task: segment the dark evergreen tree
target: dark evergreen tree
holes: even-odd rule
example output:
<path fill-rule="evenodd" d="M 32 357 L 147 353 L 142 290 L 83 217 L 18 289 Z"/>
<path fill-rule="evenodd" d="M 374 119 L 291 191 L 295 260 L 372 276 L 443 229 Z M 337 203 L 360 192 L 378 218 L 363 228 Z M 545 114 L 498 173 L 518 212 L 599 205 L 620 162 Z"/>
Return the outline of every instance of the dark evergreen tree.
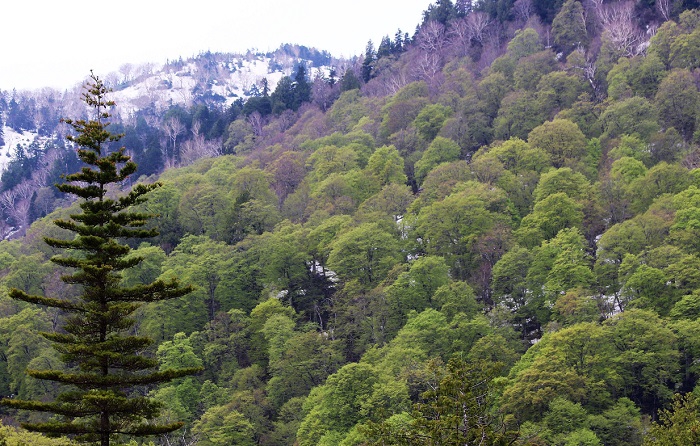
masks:
<path fill-rule="evenodd" d="M 279 114 L 285 110 L 294 108 L 295 100 L 295 92 L 293 80 L 288 76 L 284 76 L 279 81 L 274 91 L 270 96 L 272 107 L 272 113 Z"/>
<path fill-rule="evenodd" d="M 368 82 L 372 77 L 374 65 L 377 57 L 372 40 L 369 40 L 367 44 L 365 53 L 365 57 L 362 64 L 362 78 L 364 82 Z"/>
<path fill-rule="evenodd" d="M 551 23 L 563 4 L 565 0 L 534 0 L 533 5 L 538 15 L 547 23 Z"/>
<path fill-rule="evenodd" d="M 261 82 L 262 84 L 262 92 L 260 92 L 255 84 L 253 87 L 257 93 L 255 94 L 251 91 L 251 96 L 245 103 L 242 109 L 242 113 L 247 117 L 256 112 L 263 116 L 269 115 L 272 111 L 272 103 L 269 92 L 269 85 L 267 79 L 263 78 Z"/>
<path fill-rule="evenodd" d="M 76 173 L 66 176 L 67 182 L 58 186 L 59 191 L 79 197 L 82 213 L 71 215 L 70 220 L 55 220 L 57 227 L 76 233 L 73 240 L 46 238 L 48 246 L 69 250 L 51 259 L 56 264 L 73 270 L 61 278 L 64 282 L 77 285 L 83 290 L 77 299 L 31 295 L 17 289 L 11 289 L 10 296 L 14 299 L 58 309 L 67 314 L 61 331 L 42 333 L 60 354 L 66 365 L 65 369 L 27 370 L 29 376 L 62 384 L 68 388 L 52 402 L 12 399 L 3 399 L 1 403 L 12 408 L 46 412 L 56 415 L 47 421 L 24 423 L 26 429 L 56 435 L 72 435 L 79 441 L 108 446 L 118 435 L 141 436 L 161 434 L 180 428 L 181 423 L 156 424 L 149 421 L 159 415 L 160 404 L 143 395 L 144 386 L 165 382 L 196 372 L 196 368 L 153 371 L 158 365 L 157 360 L 144 354 L 153 339 L 128 333 L 135 323 L 132 313 L 143 303 L 159 301 L 183 296 L 191 291 L 191 286 L 182 286 L 175 280 L 167 282 L 160 281 L 128 287 L 121 286 L 121 272 L 140 263 L 141 257 L 129 256 L 130 248 L 121 241 L 125 239 L 153 237 L 158 231 L 143 229 L 150 215 L 131 211 L 132 206 L 146 201 L 145 195 L 160 184 L 138 185 L 120 198 L 111 198 L 114 187 L 128 179 L 136 170 L 136 165 L 125 153 L 125 148 L 107 152 L 106 145 L 121 138 L 108 130 L 108 109 L 115 104 L 106 99 L 107 89 L 99 78 L 94 75 L 82 98 L 95 112 L 94 120 L 65 120 L 78 134 L 67 138 L 78 146 L 78 156 L 86 166 Z"/>
<path fill-rule="evenodd" d="M 303 63 L 300 63 L 297 69 L 294 79 L 294 100 L 292 109 L 296 111 L 300 107 L 302 103 L 309 102 L 311 98 L 311 86 L 308 81 L 306 68 Z"/>
<path fill-rule="evenodd" d="M 479 2 L 477 8 L 489 14 L 492 18 L 497 20 L 502 23 L 509 20 L 512 15 L 512 7 L 514 3 L 514 0 L 484 0 Z"/>
<path fill-rule="evenodd" d="M 226 110 L 225 117 L 226 124 L 229 124 L 237 119 L 240 114 L 243 112 L 244 102 L 242 98 L 238 98 L 232 103 L 230 107 Z"/>
<path fill-rule="evenodd" d="M 513 445 L 518 438 L 518 433 L 509 430 L 498 418 L 489 412 L 490 399 L 493 392 L 491 382 L 501 364 L 488 364 L 481 361 L 470 363 L 455 355 L 444 368 L 437 359 L 427 363 L 432 380 L 418 403 L 414 404 L 410 422 L 401 424 L 388 422 L 376 423 L 371 421 L 362 429 L 367 437 L 367 444 L 375 446 L 384 445 L 408 446 L 417 445 L 436 445 L 447 446 L 488 444 L 494 446 Z"/>
<path fill-rule="evenodd" d="M 30 178 L 32 171 L 32 167 L 25 148 L 19 144 L 17 144 L 13 152 L 12 160 L 8 163 L 7 167 L 0 177 L 1 182 L 0 187 L 0 192 L 12 189 L 24 181 Z"/>
<path fill-rule="evenodd" d="M 263 97 L 268 97 L 270 93 L 269 90 L 269 84 L 267 78 L 263 78 L 261 82 L 262 84 L 262 91 L 261 93 Z"/>
<path fill-rule="evenodd" d="M 389 56 L 393 53 L 393 44 L 391 40 L 388 36 L 384 36 L 381 41 L 379 46 L 377 50 L 377 59 L 384 57 Z"/>
<path fill-rule="evenodd" d="M 444 25 L 456 16 L 456 9 L 451 0 L 437 0 L 435 4 L 431 4 L 425 12 L 424 10 L 424 24 L 430 21 L 436 21 Z"/>
<path fill-rule="evenodd" d="M 394 40 L 392 48 L 394 54 L 399 54 L 404 51 L 404 47 L 403 32 L 399 28 L 394 36 Z"/>
<path fill-rule="evenodd" d="M 335 86 L 337 82 L 337 72 L 335 67 L 331 66 L 329 72 L 329 76 L 327 81 L 329 85 L 331 88 Z"/>
<path fill-rule="evenodd" d="M 348 69 L 344 74 L 342 78 L 340 83 L 341 91 L 343 92 L 355 89 L 360 89 L 361 85 L 360 81 L 355 73 L 353 69 Z"/>
<path fill-rule="evenodd" d="M 7 114 L 6 123 L 9 127 L 14 129 L 19 132 L 26 130 L 33 130 L 33 125 L 29 110 L 22 103 L 17 101 L 14 95 L 10 101 Z"/>
<path fill-rule="evenodd" d="M 472 4 L 471 0 L 455 0 L 455 11 L 456 17 L 461 18 L 467 16 L 471 12 L 472 8 Z"/>

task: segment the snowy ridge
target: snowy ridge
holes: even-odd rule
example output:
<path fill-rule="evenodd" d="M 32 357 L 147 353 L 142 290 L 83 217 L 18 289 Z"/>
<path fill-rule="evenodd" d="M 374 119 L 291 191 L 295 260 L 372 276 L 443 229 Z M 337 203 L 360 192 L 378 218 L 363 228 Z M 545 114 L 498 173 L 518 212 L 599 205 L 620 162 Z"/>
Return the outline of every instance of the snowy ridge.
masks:
<path fill-rule="evenodd" d="M 269 92 L 273 92 L 280 80 L 285 76 L 292 76 L 298 64 L 305 63 L 310 81 L 319 74 L 327 76 L 330 71 L 330 56 L 304 47 L 286 45 L 274 52 L 265 54 L 249 51 L 245 54 L 233 54 L 207 53 L 185 60 L 167 62 L 165 65 L 145 64 L 137 66 L 127 64 L 117 72 L 105 74 L 96 73 L 114 90 L 111 97 L 117 105 L 112 114 L 122 120 L 129 120 L 140 110 L 150 107 L 159 115 L 175 104 L 190 108 L 194 103 L 203 102 L 226 109 L 237 99 L 246 99 L 262 91 L 263 78 L 267 80 Z M 14 150 L 18 144 L 26 148 L 36 141 L 41 149 L 44 145 L 37 131 L 24 131 L 20 133 L 5 125 L 3 131 L 4 145 L 0 145 L 0 172 L 4 171 L 14 155 Z M 79 116 L 84 107 L 79 98 L 82 91 L 81 84 L 77 84 L 75 88 L 61 93 L 52 90 L 58 100 L 53 104 L 60 108 L 59 116 Z M 38 90 L 24 93 L 26 98 L 36 98 L 44 93 Z"/>
<path fill-rule="evenodd" d="M 197 98 L 206 97 L 208 102 L 218 102 L 224 107 L 228 107 L 237 99 L 247 99 L 252 95 L 254 88 L 261 89 L 263 79 L 267 80 L 270 92 L 274 91 L 277 84 L 284 76 L 292 76 L 294 67 L 300 62 L 309 65 L 309 61 L 297 58 L 288 58 L 284 60 L 266 55 L 253 55 L 249 54 L 244 56 L 224 57 L 220 60 L 211 61 L 216 56 L 202 56 L 182 64 L 174 64 L 163 66 L 155 73 L 140 77 L 138 81 L 121 88 L 115 87 L 112 97 L 117 104 L 116 113 L 124 120 L 140 109 L 153 104 L 157 111 L 162 111 L 173 105 L 191 106 Z M 320 72 L 325 75 L 331 70 L 328 65 L 307 70 L 311 79 Z"/>

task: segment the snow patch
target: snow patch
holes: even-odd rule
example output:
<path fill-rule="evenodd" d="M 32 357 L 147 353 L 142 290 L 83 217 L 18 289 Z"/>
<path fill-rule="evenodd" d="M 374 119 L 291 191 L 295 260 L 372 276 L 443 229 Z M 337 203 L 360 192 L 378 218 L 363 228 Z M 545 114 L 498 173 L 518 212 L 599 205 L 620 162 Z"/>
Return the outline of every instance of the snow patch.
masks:
<path fill-rule="evenodd" d="M 0 172 L 4 171 L 11 160 L 13 156 L 15 148 L 19 145 L 25 147 L 27 147 L 37 139 L 38 135 L 36 132 L 24 131 L 20 133 L 5 125 L 2 127 L 3 135 L 4 145 L 0 146 Z"/>
<path fill-rule="evenodd" d="M 218 62 L 216 67 L 202 70 L 195 61 L 177 67 L 173 66 L 160 67 L 156 72 L 122 89 L 115 89 L 111 97 L 116 103 L 115 113 L 123 119 L 133 116 L 138 110 L 154 104 L 159 113 L 174 105 L 191 106 L 194 100 L 199 93 L 195 93 L 195 89 L 204 85 L 215 95 L 222 97 L 224 105 L 228 107 L 239 98 L 246 99 L 250 97 L 251 90 L 255 85 L 260 91 L 263 79 L 267 79 L 269 91 L 272 92 L 283 77 L 292 75 L 291 68 L 280 68 L 274 59 L 263 56 L 241 56 L 229 62 Z M 326 67 L 320 70 L 329 71 Z"/>

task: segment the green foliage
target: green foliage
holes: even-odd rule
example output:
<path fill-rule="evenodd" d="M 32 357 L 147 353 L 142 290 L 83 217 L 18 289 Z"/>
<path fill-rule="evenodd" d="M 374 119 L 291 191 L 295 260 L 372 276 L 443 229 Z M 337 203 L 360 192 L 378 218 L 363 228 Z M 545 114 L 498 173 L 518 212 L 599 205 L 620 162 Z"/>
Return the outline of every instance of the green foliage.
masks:
<path fill-rule="evenodd" d="M 516 88 L 529 91 L 534 90 L 540 82 L 543 76 L 544 76 L 555 70 L 556 64 L 554 54 L 549 50 L 545 50 L 525 57 L 519 60 L 513 73 Z"/>
<path fill-rule="evenodd" d="M 645 440 L 643 445 L 652 445 L 667 446 L 686 444 L 694 444 L 700 442 L 700 425 L 698 421 L 698 409 L 697 400 L 695 396 L 691 394 L 685 396 L 678 394 L 674 396 L 672 407 L 668 410 L 661 410 L 659 413 L 659 421 L 653 423 Z"/>
<path fill-rule="evenodd" d="M 367 167 L 367 171 L 379 178 L 382 186 L 392 183 L 402 184 L 406 182 L 406 176 L 404 173 L 404 161 L 394 146 L 384 146 L 375 150 L 368 160 Z"/>
<path fill-rule="evenodd" d="M 628 398 L 622 397 L 613 406 L 598 415 L 593 415 L 589 417 L 588 421 L 590 429 L 593 430 L 602 443 L 608 445 L 631 446 L 640 445 L 642 441 L 642 422 L 639 408 Z"/>
<path fill-rule="evenodd" d="M 542 109 L 547 111 L 547 117 L 553 117 L 558 113 L 574 106 L 579 98 L 588 89 L 580 78 L 565 73 L 561 71 L 553 71 L 546 74 L 541 77 L 537 86 L 537 99 L 538 103 Z M 556 116 L 565 119 L 565 116 Z M 582 125 L 577 122 L 580 128 Z"/>
<path fill-rule="evenodd" d="M 415 165 L 415 176 L 417 181 L 421 183 L 432 169 L 444 162 L 456 161 L 460 154 L 461 149 L 454 141 L 441 137 L 436 137 L 428 147 L 420 159 Z"/>
<path fill-rule="evenodd" d="M 658 109 L 660 121 L 664 126 L 673 127 L 681 134 L 686 141 L 690 140 L 695 130 L 697 109 L 700 105 L 700 93 L 689 71 L 685 70 L 674 70 L 666 76 L 659 86 L 658 90 L 655 97 L 655 103 Z"/>
<path fill-rule="evenodd" d="M 520 90 L 506 94 L 501 101 L 497 116 L 493 123 L 495 137 L 504 140 L 509 139 L 514 137 L 522 139 L 526 139 L 528 134 L 544 120 L 544 114 L 542 109 L 538 106 L 535 94 Z"/>
<path fill-rule="evenodd" d="M 508 432 L 488 412 L 488 401 L 490 380 L 494 373 L 492 369 L 485 369 L 483 364 L 469 364 L 454 357 L 443 370 L 435 361 L 430 366 L 435 381 L 431 389 L 421 394 L 421 401 L 415 404 L 410 418 L 399 424 L 396 419 L 380 424 L 371 424 L 366 433 L 370 444 L 375 445 L 460 445 L 486 441 L 493 445 L 509 445 L 518 435 L 514 432 Z"/>
<path fill-rule="evenodd" d="M 432 104 L 423 108 L 416 117 L 413 123 L 421 136 L 427 141 L 432 141 L 437 135 L 446 119 L 450 117 L 453 111 L 448 107 L 438 104 Z"/>
<path fill-rule="evenodd" d="M 657 119 L 657 112 L 649 101 L 641 97 L 635 96 L 634 97 L 613 103 L 601 114 L 600 119 L 605 137 L 612 138 L 626 134 L 636 134 L 644 140 L 648 139 L 650 135 L 659 130 Z"/>
<path fill-rule="evenodd" d="M 634 27 L 657 30 L 647 49 L 642 32 L 634 44 L 618 40 L 616 23 L 604 19 L 623 5 L 607 1 L 585 13 L 582 1 L 462 1 L 431 4 L 424 17 L 442 33 L 439 51 L 425 52 L 425 40 L 383 38 L 377 52 L 371 44 L 357 65 L 345 67 L 341 82 L 319 79 L 311 85 L 301 64 L 271 90 L 232 105 L 229 118 L 217 131 L 226 154 L 165 171 L 145 202 L 136 204 L 135 213 L 158 214 L 161 233 L 147 245 L 131 241 L 117 285 L 125 290 L 177 276 L 197 287 L 190 295 L 138 307 L 127 333 L 156 338 L 164 344 L 139 349 L 148 358 L 161 360 L 162 372 L 203 365 L 202 377 L 180 377 L 151 391 L 137 390 L 163 406 L 154 425 L 184 421 L 187 429 L 160 439 L 160 443 L 295 445 L 407 444 L 465 444 L 473 432 L 482 432 L 497 445 L 511 427 L 521 433 L 513 444 L 590 445 L 640 445 L 646 435 L 671 424 L 649 422 L 675 393 L 690 394 L 700 379 L 700 210 L 696 114 L 699 94 L 694 80 L 700 13 L 680 2 L 636 1 Z M 71 386 L 25 376 L 24 369 L 50 369 L 65 375 L 74 372 L 36 331 L 59 333 L 71 316 L 59 308 L 33 309 L 23 302 L 0 297 L 0 394 L 26 400 L 51 401 Z M 16 288 L 31 295 L 62 296 L 65 302 L 79 303 L 82 287 L 65 283 L 48 259 L 63 252 L 41 239 L 72 240 L 75 234 L 43 219 L 26 229 L 26 237 L 0 243 L 0 289 Z M 480 377 L 443 364 L 454 356 L 463 364 L 483 365 L 491 378 L 482 421 L 495 421 L 496 432 L 456 421 L 455 414 L 472 405 L 447 392 Z M 8 194 L 1 210 L 12 225 L 23 211 L 25 196 Z M 167 115 L 210 122 L 204 105 L 171 108 Z M 156 129 L 151 137 L 130 135 L 127 146 L 151 144 L 150 153 L 159 154 Z M 44 422 L 46 415 L 10 411 L 10 421 Z M 80 213 L 80 202 L 52 214 L 63 222 Z M 110 186 L 106 198 L 118 200 L 124 181 Z M 154 220 L 144 220 L 144 233 L 156 228 Z M 47 201 L 44 190 L 29 204 Z M 106 154 L 119 152 L 115 144 L 107 143 Z M 301 108 L 313 89 L 314 103 Z M 419 39 L 428 38 L 426 22 Z"/>
<path fill-rule="evenodd" d="M 71 441 L 65 438 L 48 438 L 41 435 L 41 434 L 29 432 L 8 426 L 0 426 L 0 445 L 7 446 L 23 446 L 27 445 L 38 446 L 75 446 L 77 443 Z"/>
<path fill-rule="evenodd" d="M 236 302 L 235 289 L 231 284 L 233 279 L 230 271 L 232 267 L 231 257 L 232 251 L 231 247 L 221 242 L 216 242 L 205 236 L 189 236 L 182 237 L 181 242 L 163 262 L 160 277 L 167 280 L 177 276 L 197 287 L 190 295 L 168 301 L 150 304 L 144 307 L 142 311 L 145 317 L 142 329 L 151 336 L 162 339 L 169 339 L 180 331 L 191 333 L 208 321 L 212 320 L 218 311 L 227 311 L 234 306 L 250 308 L 250 302 Z"/>
<path fill-rule="evenodd" d="M 360 409 L 372 393 L 378 378 L 376 373 L 371 365 L 359 363 L 360 364 L 348 364 L 329 377 L 324 385 L 313 389 L 303 406 L 306 415 L 299 428 L 297 439 L 301 446 L 309 446 L 316 445 L 324 435 L 339 434 L 346 432 L 353 426 L 362 419 Z"/>
<path fill-rule="evenodd" d="M 451 269 L 452 277 L 461 280 L 466 279 L 477 254 L 477 241 L 498 223 L 507 227 L 510 222 L 508 204 L 502 191 L 485 187 L 474 182 L 463 183 L 463 188 L 442 200 L 420 209 L 415 226 L 415 234 L 420 240 L 420 244 L 427 254 L 443 256 Z"/>
<path fill-rule="evenodd" d="M 552 32 L 555 44 L 558 50 L 567 54 L 574 50 L 577 46 L 586 47 L 588 42 L 588 37 L 586 27 L 586 21 L 582 4 L 574 0 L 566 0 L 552 22 Z"/>
<path fill-rule="evenodd" d="M 440 287 L 447 285 L 449 280 L 448 268 L 442 257 L 425 256 L 415 260 L 411 265 L 409 270 L 400 274 L 397 278 L 386 290 L 388 303 L 395 314 L 393 318 L 399 318 L 400 324 L 395 319 L 392 324 L 397 329 L 404 325 L 406 315 L 411 311 L 420 312 L 427 308 L 432 307 L 432 297 Z"/>
<path fill-rule="evenodd" d="M 588 196 L 590 188 L 588 180 L 580 173 L 574 172 L 568 167 L 553 169 L 545 173 L 541 176 L 538 184 L 533 193 L 536 203 L 553 194 L 562 192 L 567 194 L 571 198 L 581 200 Z"/>
<path fill-rule="evenodd" d="M 507 47 L 508 55 L 517 60 L 518 60 L 536 53 L 542 50 L 542 45 L 540 42 L 539 36 L 535 30 L 531 28 L 525 28 L 527 29 L 517 31 L 513 39 L 509 42 Z"/>
<path fill-rule="evenodd" d="M 547 122 L 533 129 L 528 136 L 528 143 L 533 147 L 537 147 L 544 150 L 550 155 L 552 163 L 556 168 L 567 166 L 576 166 L 576 163 L 582 159 L 586 153 L 586 138 L 576 124 L 570 121 L 561 119 L 556 119 L 550 122 Z"/>
<path fill-rule="evenodd" d="M 533 211 L 522 220 L 520 226 L 515 233 L 516 237 L 520 240 L 523 245 L 531 247 L 538 245 L 541 241 L 550 239 L 557 235 L 560 230 L 568 228 L 579 228 L 583 220 L 582 206 L 573 200 L 564 192 L 559 192 L 548 196 L 535 204 Z"/>
<path fill-rule="evenodd" d="M 356 280 L 363 286 L 369 286 L 380 282 L 392 266 L 400 261 L 399 243 L 395 235 L 389 232 L 378 223 L 365 223 L 340 235 L 332 244 L 328 259 L 328 266 L 336 272 L 342 278 L 347 281 Z"/>
<path fill-rule="evenodd" d="M 223 446 L 233 444 L 244 446 L 252 446 L 256 443 L 252 440 L 253 426 L 249 420 L 239 412 L 232 409 L 231 405 L 215 406 L 207 410 L 200 419 L 195 422 L 193 426 L 193 432 L 199 436 L 198 444 L 205 446 Z"/>

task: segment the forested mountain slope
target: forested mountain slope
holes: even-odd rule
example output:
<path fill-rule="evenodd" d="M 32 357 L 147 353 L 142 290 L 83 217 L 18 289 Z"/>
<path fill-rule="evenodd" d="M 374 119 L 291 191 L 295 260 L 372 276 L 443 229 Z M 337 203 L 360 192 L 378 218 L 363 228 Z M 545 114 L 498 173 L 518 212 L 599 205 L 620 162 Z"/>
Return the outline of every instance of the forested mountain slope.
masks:
<path fill-rule="evenodd" d="M 163 420 L 185 420 L 187 430 L 155 441 L 159 444 L 256 445 L 474 444 L 483 437 L 491 444 L 610 445 L 697 443 L 697 385 L 700 354 L 700 131 L 697 125 L 700 12 L 692 1 L 492 1 L 477 3 L 441 1 L 428 7 L 414 37 L 402 33 L 367 46 L 366 57 L 326 82 L 306 83 L 303 71 L 284 87 L 249 98 L 221 134 L 226 155 L 193 147 L 190 158 L 172 154 L 177 165 L 159 174 L 149 171 L 141 180 L 164 182 L 141 207 L 157 215 L 161 235 L 134 249 L 145 261 L 124 273 L 125 286 L 175 277 L 198 288 L 187 298 L 141 307 L 136 332 L 158 339 L 156 354 L 164 369 L 203 366 L 203 373 L 151 390 L 165 405 Z M 0 394 L 37 398 L 60 390 L 25 376 L 25 367 L 60 367 L 57 354 L 37 332 L 57 330 L 64 315 L 0 298 Z M 42 236 L 62 236 L 52 219 L 72 212 L 68 205 L 33 223 L 23 238 L 0 243 L 1 286 L 36 293 L 71 295 L 77 291 L 59 281 Z M 5 424 L 29 416 L 3 412 Z"/>
<path fill-rule="evenodd" d="M 163 169 L 188 164 L 199 157 L 232 153 L 228 127 L 241 113 L 245 102 L 252 98 L 272 94 L 278 111 L 299 105 L 285 102 L 279 97 L 291 93 L 292 81 L 301 75 L 305 79 L 306 93 L 303 98 L 309 102 L 312 87 L 317 90 L 335 80 L 336 70 L 343 70 L 350 61 L 332 58 L 328 53 L 296 45 L 285 44 L 275 51 L 266 53 L 249 51 L 245 54 L 203 53 L 195 57 L 170 61 L 162 66 L 151 64 L 136 65 L 124 64 L 119 71 L 101 76 L 113 90 L 113 100 L 118 104 L 112 112 L 112 130 L 122 132 L 131 156 L 140 164 L 140 174 L 160 173 Z M 65 204 L 52 186 L 60 179 L 60 175 L 74 172 L 79 166 L 74 147 L 64 139 L 70 127 L 60 121 L 64 117 L 86 118 L 89 111 L 81 100 L 82 84 L 62 92 L 48 88 L 34 91 L 0 91 L 0 234 L 4 238 L 22 235 L 34 220 Z"/>

